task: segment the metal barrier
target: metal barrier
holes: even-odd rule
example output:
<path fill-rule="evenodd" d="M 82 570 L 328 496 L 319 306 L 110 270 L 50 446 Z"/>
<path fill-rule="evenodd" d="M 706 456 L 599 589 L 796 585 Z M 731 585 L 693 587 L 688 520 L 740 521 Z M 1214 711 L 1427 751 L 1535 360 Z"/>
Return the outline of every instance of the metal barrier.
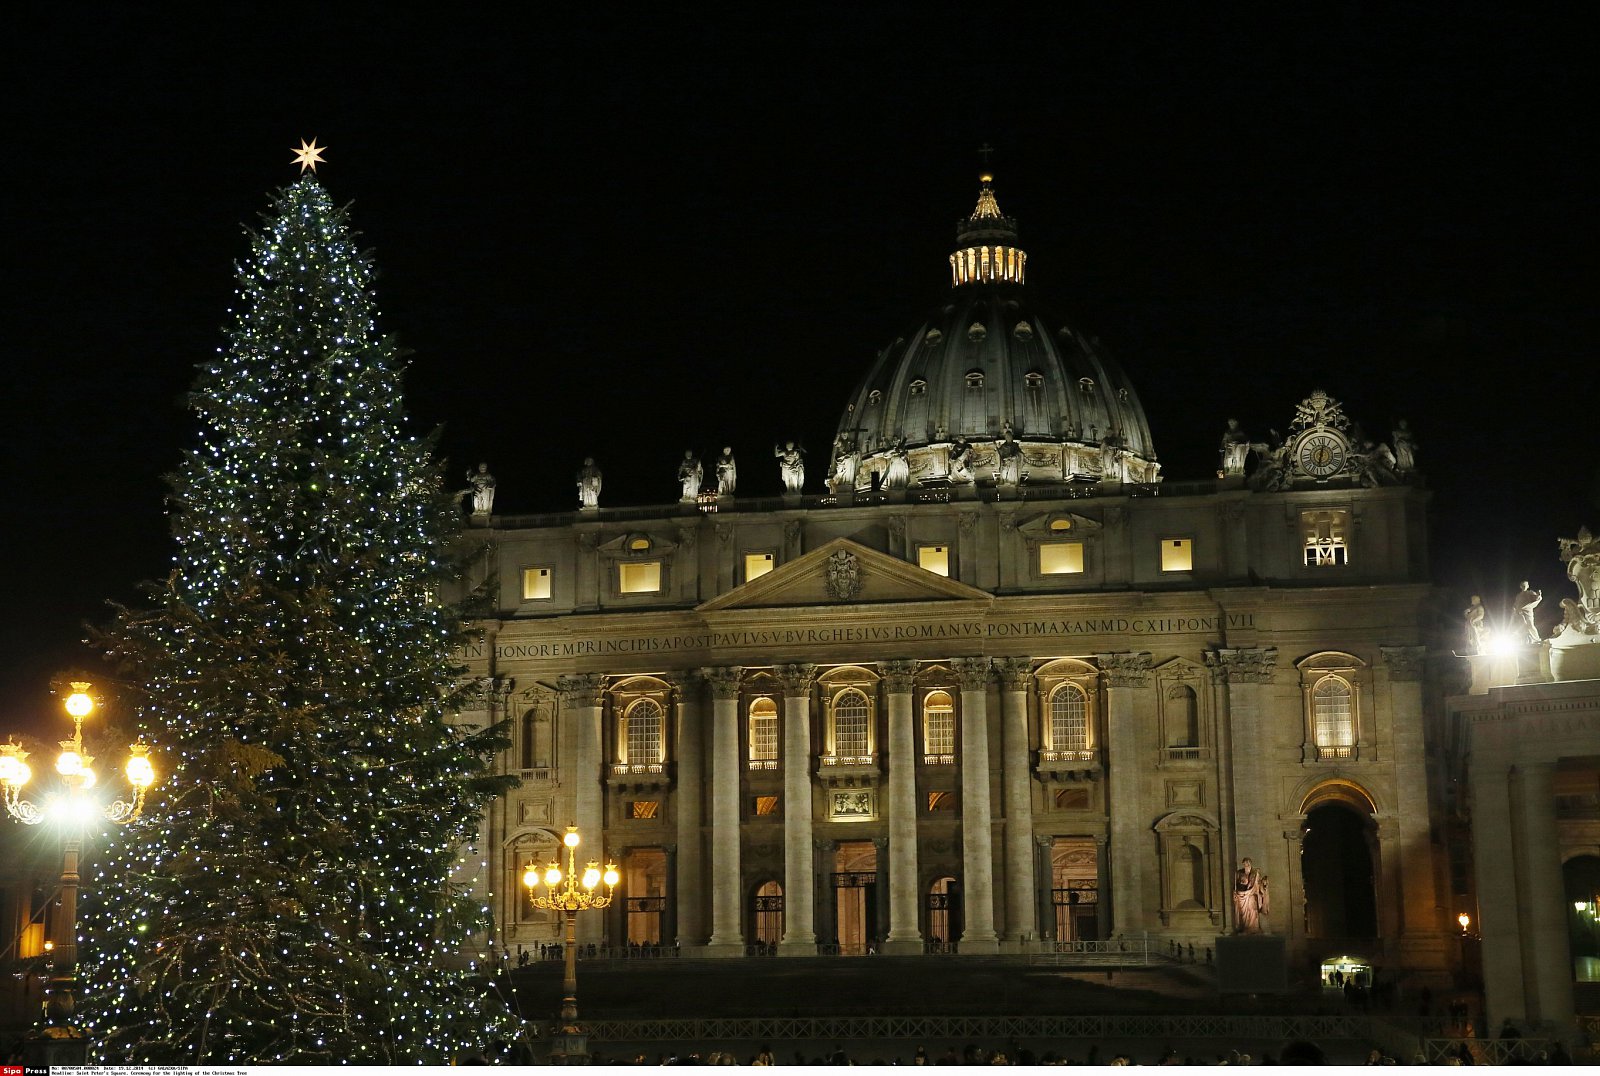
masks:
<path fill-rule="evenodd" d="M 1458 1056 L 1463 1045 L 1476 1065 L 1528 1064 L 1535 1061 L 1541 1051 L 1548 1053 L 1554 1045 L 1554 1040 L 1537 1038 L 1498 1039 L 1450 1038 L 1428 1038 L 1420 1040 L 1421 1051 L 1427 1064 L 1440 1064 Z"/>

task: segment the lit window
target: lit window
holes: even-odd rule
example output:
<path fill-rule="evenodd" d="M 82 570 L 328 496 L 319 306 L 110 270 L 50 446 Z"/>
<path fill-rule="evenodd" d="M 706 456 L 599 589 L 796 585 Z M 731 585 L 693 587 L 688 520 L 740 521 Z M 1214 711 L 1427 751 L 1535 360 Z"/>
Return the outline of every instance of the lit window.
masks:
<path fill-rule="evenodd" d="M 942 545 L 924 545 L 917 548 L 918 565 L 925 570 L 944 576 L 949 576 L 949 547 Z"/>
<path fill-rule="evenodd" d="M 954 764 L 955 758 L 955 716 L 952 696 L 946 691 L 939 690 L 928 693 L 924 701 L 924 760 L 927 764 L 940 765 Z"/>
<path fill-rule="evenodd" d="M 1078 788 L 1057 789 L 1054 799 L 1054 804 L 1057 809 L 1064 810 L 1087 810 L 1090 806 L 1088 789 Z"/>
<path fill-rule="evenodd" d="M 870 760 L 871 742 L 869 722 L 870 708 L 867 698 L 860 690 L 852 688 L 841 692 L 835 699 L 832 709 L 834 740 L 834 755 L 841 759 L 860 760 Z"/>
<path fill-rule="evenodd" d="M 953 791 L 932 791 L 927 793 L 927 811 L 931 813 L 936 812 L 946 812 L 955 811 L 957 803 L 957 794 Z"/>
<path fill-rule="evenodd" d="M 756 552 L 744 554 L 744 577 L 746 582 L 756 579 L 772 571 L 775 565 L 774 553 L 769 552 Z"/>
<path fill-rule="evenodd" d="M 661 589 L 661 561 L 648 561 L 647 562 L 625 563 L 619 564 L 619 589 L 623 594 L 646 593 L 658 593 Z"/>
<path fill-rule="evenodd" d="M 1166 572 L 1186 572 L 1193 570 L 1192 551 L 1192 539 L 1163 539 L 1161 543 L 1161 571 Z"/>
<path fill-rule="evenodd" d="M 748 736 L 750 769 L 775 769 L 778 756 L 778 718 L 776 704 L 771 698 L 759 698 L 752 701 L 749 711 L 749 727 Z"/>
<path fill-rule="evenodd" d="M 1057 687 L 1050 697 L 1050 749 L 1059 757 L 1064 754 L 1088 752 L 1088 723 L 1087 696 L 1083 689 L 1076 684 L 1066 683 Z"/>
<path fill-rule="evenodd" d="M 659 808 L 659 801 L 630 801 L 627 805 L 627 817 L 631 819 L 653 819 L 658 816 Z"/>
<path fill-rule="evenodd" d="M 1300 516 L 1304 550 L 1304 564 L 1308 567 L 1339 567 L 1348 564 L 1349 511 L 1344 509 L 1302 511 Z"/>
<path fill-rule="evenodd" d="M 1058 517 L 1050 521 L 1049 526 L 1050 531 L 1058 534 L 1070 531 L 1073 526 L 1073 521 L 1067 517 Z"/>
<path fill-rule="evenodd" d="M 772 816 L 777 814 L 779 799 L 778 795 L 764 795 L 754 797 L 751 803 L 752 813 L 756 816 Z"/>
<path fill-rule="evenodd" d="M 1330 675 L 1324 677 L 1315 684 L 1312 694 L 1312 705 L 1315 742 L 1320 757 L 1346 758 L 1351 756 L 1355 744 L 1352 693 L 1349 683 L 1340 677 Z"/>
<path fill-rule="evenodd" d="M 1081 574 L 1084 570 L 1084 560 L 1083 543 L 1074 541 L 1044 542 L 1039 545 L 1039 570 L 1042 575 L 1067 574 Z"/>
<path fill-rule="evenodd" d="M 623 761 L 633 768 L 657 766 L 663 761 L 663 711 L 658 703 L 650 699 L 639 699 L 625 710 L 625 734 L 626 754 Z"/>
<path fill-rule="evenodd" d="M 651 547 L 650 539 L 646 536 L 638 535 L 630 539 L 628 543 L 628 549 L 631 551 L 648 551 Z"/>
<path fill-rule="evenodd" d="M 545 600 L 551 598 L 551 569 L 547 567 L 529 567 L 522 570 L 522 601 Z"/>

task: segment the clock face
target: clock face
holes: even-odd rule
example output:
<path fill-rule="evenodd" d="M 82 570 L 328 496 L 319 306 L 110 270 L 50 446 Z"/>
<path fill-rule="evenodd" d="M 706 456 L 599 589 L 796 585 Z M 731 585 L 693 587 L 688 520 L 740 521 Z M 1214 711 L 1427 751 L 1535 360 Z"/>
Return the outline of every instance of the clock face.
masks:
<path fill-rule="evenodd" d="M 1347 456 L 1346 446 L 1342 438 L 1328 431 L 1314 431 L 1304 436 L 1297 445 L 1295 454 L 1300 470 L 1313 477 L 1325 478 L 1337 473 L 1344 468 Z"/>

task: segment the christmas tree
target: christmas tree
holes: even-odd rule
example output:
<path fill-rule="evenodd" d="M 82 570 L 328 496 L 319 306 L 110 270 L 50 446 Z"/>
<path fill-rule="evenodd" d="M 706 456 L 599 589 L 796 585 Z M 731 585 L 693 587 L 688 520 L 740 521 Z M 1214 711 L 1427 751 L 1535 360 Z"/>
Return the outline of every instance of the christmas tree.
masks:
<path fill-rule="evenodd" d="M 495 730 L 473 732 L 450 722 L 461 701 L 453 650 L 462 642 L 463 610 L 442 601 L 461 574 L 459 497 L 445 489 L 430 441 L 406 434 L 397 348 L 377 331 L 372 262 L 304 158 L 300 180 L 278 192 L 237 273 L 237 307 L 218 357 L 202 365 L 190 398 L 201 439 L 171 480 L 175 568 L 147 611 L 121 610 L 101 641 L 134 687 L 144 730 L 168 769 L 141 821 L 116 834 L 84 899 L 84 1017 L 105 1063 L 445 1063 L 511 1031 L 503 1005 L 482 991 L 482 977 L 452 958 L 486 923 L 488 910 L 450 887 L 449 873 L 499 787 L 487 761 L 503 743 Z"/>

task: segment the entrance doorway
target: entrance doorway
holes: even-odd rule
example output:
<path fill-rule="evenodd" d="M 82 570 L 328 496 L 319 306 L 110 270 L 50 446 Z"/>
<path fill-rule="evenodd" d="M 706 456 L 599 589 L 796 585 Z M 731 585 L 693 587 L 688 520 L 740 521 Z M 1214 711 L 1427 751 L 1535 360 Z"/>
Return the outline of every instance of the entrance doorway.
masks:
<path fill-rule="evenodd" d="M 1325 938 L 1376 938 L 1378 927 L 1374 882 L 1375 839 L 1370 814 L 1362 813 L 1343 802 L 1327 802 L 1307 812 L 1302 849 L 1302 871 L 1306 903 L 1307 935 Z"/>
<path fill-rule="evenodd" d="M 1092 837 L 1055 837 L 1051 849 L 1052 892 L 1055 938 L 1058 942 L 1093 940 L 1101 938 L 1097 844 Z"/>
<path fill-rule="evenodd" d="M 752 911 L 748 921 L 751 925 L 750 943 L 757 953 L 773 954 L 782 936 L 784 924 L 784 899 L 782 885 L 775 880 L 768 880 L 757 887 L 754 893 Z"/>
<path fill-rule="evenodd" d="M 1569 927 L 1569 938 L 1575 981 L 1587 983 L 1600 982 L 1600 917 L 1600 857 L 1580 854 L 1563 864 L 1563 880 Z"/>
<path fill-rule="evenodd" d="M 832 877 L 835 906 L 836 937 L 841 955 L 865 955 L 876 942 L 876 849 L 873 841 L 840 842 L 835 853 L 835 868 Z"/>
<path fill-rule="evenodd" d="M 660 946 L 662 939 L 666 906 L 667 858 L 663 849 L 657 848 L 632 849 L 625 855 L 623 870 L 626 917 L 626 941 L 629 946 Z"/>
<path fill-rule="evenodd" d="M 935 880 L 930 887 L 927 898 L 928 924 L 926 947 L 928 952 L 955 952 L 957 943 L 964 928 L 961 897 L 958 880 L 952 876 L 944 876 Z"/>

